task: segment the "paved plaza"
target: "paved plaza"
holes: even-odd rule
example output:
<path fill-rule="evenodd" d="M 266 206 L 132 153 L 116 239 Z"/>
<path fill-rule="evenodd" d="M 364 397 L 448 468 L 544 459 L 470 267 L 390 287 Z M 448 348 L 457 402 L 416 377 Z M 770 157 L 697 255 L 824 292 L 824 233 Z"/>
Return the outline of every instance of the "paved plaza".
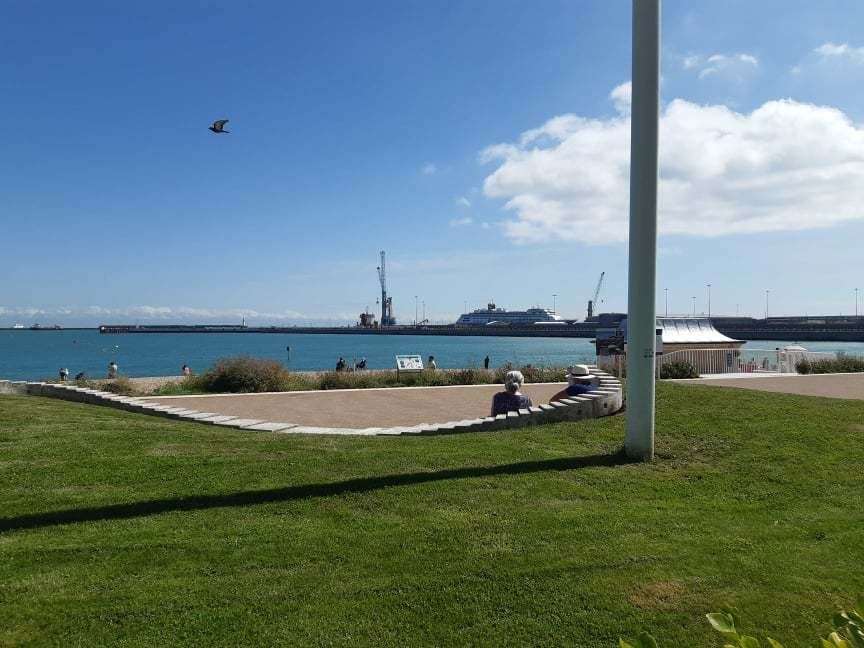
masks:
<path fill-rule="evenodd" d="M 835 398 L 864 400 L 864 373 L 859 374 L 779 375 L 768 377 L 722 378 L 700 379 L 675 381 L 692 384 L 699 384 L 715 387 L 729 387 L 762 391 Z"/>
<path fill-rule="evenodd" d="M 481 385 L 419 388 L 395 388 L 221 395 L 158 397 L 146 398 L 149 402 L 250 419 L 284 422 L 313 427 L 358 428 L 405 426 L 480 418 L 490 415 L 492 396 L 502 389 L 502 385 Z M 563 389 L 566 383 L 525 384 L 523 391 L 535 404 L 548 403 L 552 395 Z"/>

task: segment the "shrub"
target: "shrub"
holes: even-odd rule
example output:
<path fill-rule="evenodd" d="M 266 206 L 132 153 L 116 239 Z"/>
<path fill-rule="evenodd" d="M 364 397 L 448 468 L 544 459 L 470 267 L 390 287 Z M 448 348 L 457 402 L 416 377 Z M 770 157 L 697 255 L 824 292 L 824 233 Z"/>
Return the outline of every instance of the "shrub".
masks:
<path fill-rule="evenodd" d="M 682 379 L 699 378 L 699 373 L 693 364 L 685 361 L 677 361 L 666 363 L 661 365 L 660 370 L 660 379 Z"/>
<path fill-rule="evenodd" d="M 304 390 L 313 388 L 309 381 L 290 372 L 278 362 L 273 360 L 250 358 L 248 355 L 219 359 L 213 367 L 201 375 L 187 377 L 183 382 L 190 388 L 208 392 L 229 393 L 239 393 Z"/>
<path fill-rule="evenodd" d="M 840 351 L 835 359 L 826 359 L 812 360 L 802 359 L 796 363 L 796 371 L 800 374 L 814 374 L 843 373 L 864 372 L 864 357 L 850 356 Z"/>
<path fill-rule="evenodd" d="M 820 639 L 820 645 L 824 648 L 864 648 L 864 598 L 862 598 L 853 609 L 836 613 L 832 619 L 832 630 L 827 639 Z M 724 648 L 762 648 L 763 644 L 756 637 L 742 634 L 736 628 L 734 616 L 730 613 L 711 613 L 706 616 L 712 628 L 723 636 Z M 648 632 L 642 632 L 633 644 L 619 639 L 619 648 L 658 648 L 658 643 Z M 783 644 L 766 636 L 766 648 L 783 648 Z"/>
<path fill-rule="evenodd" d="M 122 376 L 117 376 L 119 377 L 107 381 L 102 385 L 102 389 L 109 392 L 120 395 L 127 396 L 136 395 L 138 391 L 133 382 L 128 377 Z"/>

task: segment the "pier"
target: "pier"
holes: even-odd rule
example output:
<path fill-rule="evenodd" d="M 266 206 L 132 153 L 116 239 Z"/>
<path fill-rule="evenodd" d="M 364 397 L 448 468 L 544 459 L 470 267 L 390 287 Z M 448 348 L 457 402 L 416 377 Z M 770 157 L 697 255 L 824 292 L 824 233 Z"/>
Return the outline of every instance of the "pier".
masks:
<path fill-rule="evenodd" d="M 610 322 L 599 321 L 507 326 L 416 325 L 377 327 L 351 326 L 268 326 L 260 327 L 225 324 L 179 325 L 100 325 L 99 330 L 102 334 L 158 333 L 250 333 L 295 334 L 386 335 L 464 336 L 517 337 L 595 338 L 599 328 L 609 328 Z M 731 338 L 750 341 L 762 340 L 795 341 L 827 341 L 864 342 L 864 317 L 826 316 L 776 317 L 765 319 L 742 317 L 712 317 L 711 321 L 717 330 Z"/>

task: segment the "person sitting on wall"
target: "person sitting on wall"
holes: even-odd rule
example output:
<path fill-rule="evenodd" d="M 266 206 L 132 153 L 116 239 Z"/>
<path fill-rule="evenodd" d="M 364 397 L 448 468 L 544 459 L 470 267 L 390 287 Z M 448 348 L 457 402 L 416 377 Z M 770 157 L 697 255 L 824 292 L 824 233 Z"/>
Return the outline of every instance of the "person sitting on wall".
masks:
<path fill-rule="evenodd" d="M 437 370 L 437 363 L 433 355 L 428 356 L 427 369 L 434 371 Z"/>
<path fill-rule="evenodd" d="M 564 398 L 576 396 L 593 391 L 597 389 L 596 377 L 590 373 L 589 368 L 585 365 L 574 365 L 569 367 L 566 376 L 568 386 L 553 396 L 550 401 L 559 401 Z"/>
<path fill-rule="evenodd" d="M 509 412 L 528 408 L 532 406 L 532 402 L 530 398 L 524 395 L 520 391 L 524 383 L 524 377 L 522 373 L 518 371 L 509 371 L 505 376 L 504 384 L 505 390 L 494 395 L 492 403 L 491 416 L 495 416 Z"/>
<path fill-rule="evenodd" d="M 345 371 L 347 367 L 347 363 L 345 361 L 343 357 L 339 357 L 339 358 L 336 364 L 335 370 L 338 372 Z"/>

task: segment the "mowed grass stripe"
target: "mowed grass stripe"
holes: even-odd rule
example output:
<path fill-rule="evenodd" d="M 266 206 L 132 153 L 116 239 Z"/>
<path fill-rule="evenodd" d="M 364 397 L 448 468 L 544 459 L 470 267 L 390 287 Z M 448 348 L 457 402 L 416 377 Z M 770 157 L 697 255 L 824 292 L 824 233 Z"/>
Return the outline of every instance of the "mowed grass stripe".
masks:
<path fill-rule="evenodd" d="M 658 393 L 658 460 L 652 464 L 627 464 L 619 454 L 624 417 L 492 433 L 420 438 L 314 437 L 232 431 L 32 397 L 0 397 L 0 644 L 175 645 L 274 643 L 337 645 L 552 644 L 603 646 L 646 629 L 664 642 L 716 643 L 702 615 L 731 603 L 744 621 L 792 645 L 813 641 L 837 606 L 850 603 L 864 588 L 862 481 L 864 403 L 662 384 Z"/>

